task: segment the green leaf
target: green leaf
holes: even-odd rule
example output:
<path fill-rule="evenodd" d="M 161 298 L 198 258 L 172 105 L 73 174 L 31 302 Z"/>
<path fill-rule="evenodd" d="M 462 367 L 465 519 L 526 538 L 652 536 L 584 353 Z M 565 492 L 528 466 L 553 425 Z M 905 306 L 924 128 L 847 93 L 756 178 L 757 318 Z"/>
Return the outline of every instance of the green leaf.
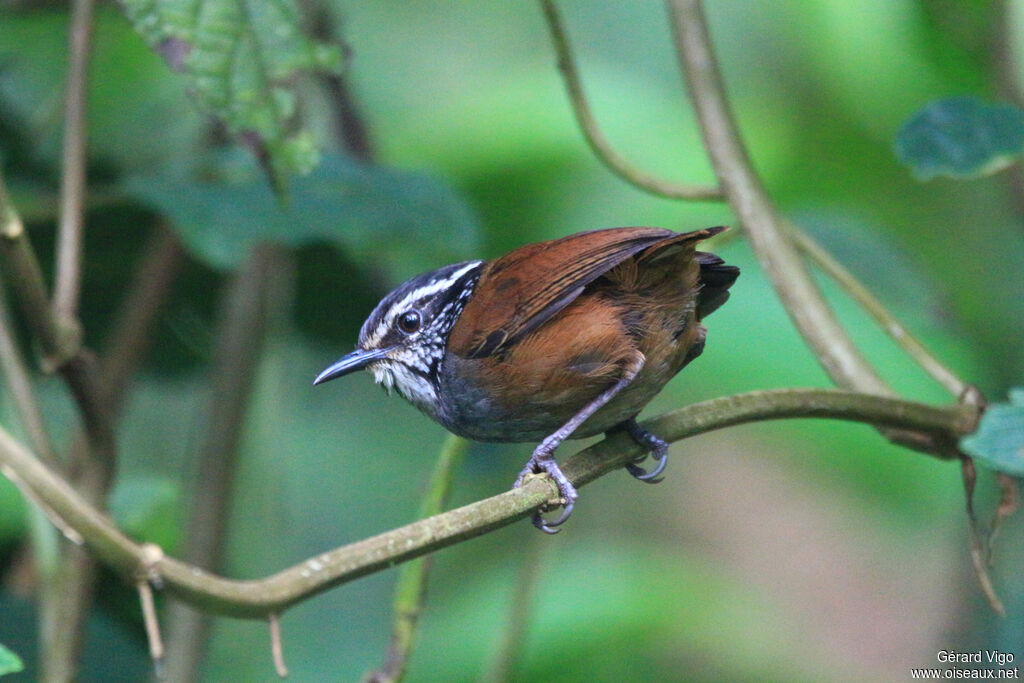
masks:
<path fill-rule="evenodd" d="M 293 179 L 287 202 L 278 201 L 255 171 L 251 162 L 238 154 L 215 157 L 209 169 L 189 176 L 136 176 L 125 182 L 128 190 L 170 217 L 190 250 L 217 269 L 237 267 L 251 246 L 262 241 L 297 246 L 323 241 L 340 246 L 359 261 L 388 265 L 399 275 L 410 275 L 428 265 L 471 256 L 475 251 L 477 230 L 475 220 L 467 205 L 447 185 L 427 175 L 362 164 L 338 155 L 327 155 L 311 174 Z"/>
<path fill-rule="evenodd" d="M 24 665 L 18 656 L 0 643 L 0 676 L 11 673 L 16 673 L 24 670 Z"/>
<path fill-rule="evenodd" d="M 1024 149 L 1024 112 L 1010 104 L 986 102 L 976 97 L 958 96 L 934 101 L 917 112 L 902 126 L 896 137 L 895 147 L 898 158 L 910 167 L 917 178 L 924 180 L 940 175 L 964 179 L 989 175 L 1013 163 Z"/>
<path fill-rule="evenodd" d="M 110 511 L 117 524 L 130 536 L 157 544 L 169 552 L 173 552 L 181 538 L 176 515 L 180 501 L 180 491 L 176 481 L 155 475 L 129 475 L 119 482 L 113 492 L 110 504 Z"/>
<path fill-rule="evenodd" d="M 1009 391 L 1009 403 L 995 403 L 988 406 L 976 432 L 961 439 L 960 447 L 979 462 L 993 469 L 1018 477 L 1024 477 L 1024 388 L 1016 387 Z"/>
<path fill-rule="evenodd" d="M 306 173 L 317 164 L 317 154 L 308 132 L 294 129 L 295 107 L 294 81 L 297 74 L 304 72 L 338 72 L 342 66 L 341 52 L 337 47 L 315 41 L 302 32 L 300 14 L 295 0 L 121 0 L 124 11 L 142 37 L 165 59 L 172 69 L 183 72 L 188 79 L 190 89 L 202 109 L 219 117 L 231 132 L 253 148 L 261 162 L 267 161 L 274 180 L 279 183 L 284 172 Z"/>

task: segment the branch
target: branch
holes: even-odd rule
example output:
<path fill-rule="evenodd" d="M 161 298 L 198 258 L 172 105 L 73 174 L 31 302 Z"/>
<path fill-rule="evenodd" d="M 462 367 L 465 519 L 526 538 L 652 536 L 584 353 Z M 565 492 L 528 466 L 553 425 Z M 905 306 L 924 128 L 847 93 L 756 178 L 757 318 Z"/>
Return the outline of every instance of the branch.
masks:
<path fill-rule="evenodd" d="M 24 225 L 9 198 L 2 177 L 0 177 L 0 270 L 33 335 L 40 348 L 44 370 L 52 371 L 64 364 L 77 353 L 80 347 L 81 333 L 77 326 L 59 320 L 53 315 L 41 269 L 27 236 Z"/>
<path fill-rule="evenodd" d="M 94 358 L 81 347 L 81 331 L 77 323 L 57 316 L 53 313 L 40 267 L 19 216 L 9 200 L 2 178 L 0 178 L 0 270 L 24 317 L 34 340 L 38 342 L 42 355 L 43 370 L 60 370 L 77 404 L 90 442 L 91 454 L 100 470 L 99 477 L 107 482 L 112 478 L 116 457 L 115 441 L 108 409 L 101 399 Z"/>
<path fill-rule="evenodd" d="M 775 234 L 767 237 L 771 242 L 767 250 L 776 249 L 784 228 L 797 247 L 813 260 L 866 310 L 887 334 L 930 375 L 958 399 L 970 388 L 929 352 L 864 286 L 824 249 L 794 224 L 769 219 L 768 231 L 775 230 Z M 577 120 L 597 156 L 614 172 L 627 181 L 642 189 L 663 197 L 693 199 L 692 192 L 699 189 L 675 185 L 651 178 L 633 168 L 610 149 L 597 127 L 584 94 L 566 34 L 554 0 L 540 0 L 558 56 L 559 64 Z M 735 163 L 736 191 L 728 197 L 734 207 L 742 203 L 737 200 L 745 190 L 758 189 L 756 200 L 761 206 L 756 211 L 768 216 L 775 215 L 749 164 L 734 126 L 732 126 L 730 155 Z M 797 277 L 786 290 L 793 289 L 795 298 L 816 297 L 822 308 L 806 326 L 811 329 L 823 316 L 832 316 L 806 271 Z M 861 389 L 891 394 L 882 384 L 872 389 L 871 369 L 848 342 L 853 354 L 845 353 L 855 375 L 861 371 L 855 368 L 859 362 L 869 373 L 859 380 Z M 775 271 L 784 277 L 799 260 L 790 253 L 774 256 L 778 266 Z M 831 347 L 831 341 L 845 337 L 845 331 L 839 328 L 838 335 L 823 334 L 818 346 Z M 705 188 L 710 192 L 709 199 L 726 199 L 719 188 Z M 855 383 L 842 381 L 830 373 L 841 386 L 858 387 Z M 787 307 L 796 321 L 797 303 L 793 308 Z M 681 51 L 681 34 L 677 33 L 677 46 Z M 708 92 L 705 88 L 695 95 L 699 96 Z M 717 90 L 724 102 L 719 83 Z M 684 11 L 678 3 L 677 8 L 680 14 Z M 838 353 L 844 353 L 841 343 Z M 753 226 L 761 227 L 756 220 Z"/>
<path fill-rule="evenodd" d="M 970 386 L 958 377 L 940 361 L 890 313 L 876 297 L 821 245 L 805 232 L 795 225 L 789 224 L 789 231 L 797 247 L 822 268 L 822 270 L 834 280 L 873 318 L 882 330 L 889 336 L 927 373 L 955 397 L 959 400 L 968 390 Z"/>
<path fill-rule="evenodd" d="M 634 166 L 612 148 L 599 128 L 587 101 L 573 57 L 571 47 L 554 0 L 540 0 L 558 58 L 558 67 L 562 75 L 578 124 L 594 153 L 610 170 L 640 189 L 656 195 L 676 199 L 718 201 L 723 199 L 722 190 L 716 186 L 702 186 L 668 182 L 650 175 Z"/>
<path fill-rule="evenodd" d="M 752 167 L 727 100 L 700 0 L 667 0 L 679 58 L 688 80 L 708 151 L 726 196 L 749 236 L 752 245 L 789 316 L 828 374 L 840 387 L 881 395 L 892 395 L 891 391 L 857 349 L 828 306 L 784 229 L 783 224 Z"/>
<path fill-rule="evenodd" d="M 109 336 L 105 341 L 100 362 L 100 370 L 102 398 L 116 419 L 131 379 L 149 348 L 155 322 L 185 261 L 186 252 L 180 240 L 172 229 L 161 222 L 155 226 L 136 268 L 128 292 L 121 303 Z"/>
<path fill-rule="evenodd" d="M 46 465 L 53 468 L 59 468 L 61 464 L 50 440 L 28 370 L 15 337 L 13 322 L 9 313 L 5 292 L 0 286 L 0 366 L 9 389 L 22 427 L 25 431 L 32 448 Z"/>
<path fill-rule="evenodd" d="M 69 320 L 75 319 L 81 282 L 82 242 L 86 180 L 86 121 L 88 74 L 93 26 L 94 0 L 75 0 L 72 4 L 72 11 L 69 42 L 69 64 L 66 88 L 59 229 L 56 261 L 57 265 L 54 307 L 58 315 Z"/>
<path fill-rule="evenodd" d="M 340 73 L 322 72 L 317 75 L 327 97 L 333 117 L 333 136 L 343 149 L 355 159 L 366 162 L 373 162 L 375 155 L 374 146 L 369 129 L 358 108 L 347 79 Z M 310 17 L 310 31 L 312 36 L 326 43 L 343 44 L 335 28 L 338 22 L 334 17 L 332 9 L 325 1 L 312 1 L 307 3 L 304 14 Z"/>
<path fill-rule="evenodd" d="M 322 554 L 263 579 L 239 581 L 222 578 L 170 557 L 152 561 L 152 552 L 123 534 L 111 521 L 38 460 L 25 447 L 0 428 L 0 470 L 25 484 L 82 536 L 98 558 L 113 569 L 133 578 L 143 572 L 158 577 L 169 591 L 181 599 L 209 612 L 244 618 L 265 618 L 333 587 L 513 523 L 558 499 L 559 494 L 549 477 L 531 477 L 521 487 Z M 794 417 L 833 418 L 925 432 L 950 445 L 975 429 L 981 412 L 974 404 L 939 407 L 857 393 L 820 389 L 792 389 L 748 393 L 690 405 L 644 423 L 644 427 L 671 441 L 742 423 Z M 577 487 L 619 468 L 643 450 L 626 435 L 617 434 L 570 457 L 562 469 Z"/>

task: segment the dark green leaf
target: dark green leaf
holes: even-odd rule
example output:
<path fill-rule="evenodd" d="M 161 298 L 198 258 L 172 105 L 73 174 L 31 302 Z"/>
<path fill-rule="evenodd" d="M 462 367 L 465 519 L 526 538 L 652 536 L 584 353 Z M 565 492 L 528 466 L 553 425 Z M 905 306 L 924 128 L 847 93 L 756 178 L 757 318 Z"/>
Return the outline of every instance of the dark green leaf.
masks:
<path fill-rule="evenodd" d="M 993 469 L 1018 477 L 1024 477 L 1024 388 L 1016 387 L 1009 391 L 1009 403 L 992 403 L 986 410 L 977 431 L 963 438 L 960 442 L 961 448 L 979 462 Z"/>
<path fill-rule="evenodd" d="M 299 11 L 294 0 L 122 0 L 122 6 L 136 29 L 151 46 L 163 56 L 171 68 L 184 73 L 200 106 L 220 118 L 231 132 L 255 149 L 259 158 L 267 156 L 275 175 L 288 171 L 306 173 L 316 164 L 317 154 L 308 131 L 294 130 L 292 124 L 295 114 L 294 77 L 301 72 L 338 71 L 342 64 L 340 49 L 310 39 L 302 31 Z"/>
<path fill-rule="evenodd" d="M 942 175 L 958 178 L 972 178 L 991 174 L 1013 163 L 1024 149 L 1024 112 L 1011 105 L 1000 103 L 989 103 L 975 97 L 960 96 L 937 100 L 922 108 L 905 123 L 897 134 L 895 144 L 897 156 L 905 164 L 910 166 L 915 176 L 922 180 Z"/>
<path fill-rule="evenodd" d="M 1 644 L 0 645 L 0 676 L 11 673 L 16 673 L 21 671 L 25 668 L 19 657 Z"/>
<path fill-rule="evenodd" d="M 476 224 L 468 207 L 447 185 L 427 175 L 362 164 L 337 155 L 327 155 L 311 174 L 293 179 L 287 203 L 279 201 L 268 189 L 249 161 L 237 155 L 223 155 L 208 172 L 194 177 L 138 176 L 126 182 L 129 190 L 170 217 L 187 245 L 206 262 L 218 268 L 232 268 L 241 262 L 250 246 L 263 241 L 298 246 L 321 241 L 339 245 L 360 261 L 386 264 L 402 275 L 450 260 L 469 257 L 476 248 Z"/>

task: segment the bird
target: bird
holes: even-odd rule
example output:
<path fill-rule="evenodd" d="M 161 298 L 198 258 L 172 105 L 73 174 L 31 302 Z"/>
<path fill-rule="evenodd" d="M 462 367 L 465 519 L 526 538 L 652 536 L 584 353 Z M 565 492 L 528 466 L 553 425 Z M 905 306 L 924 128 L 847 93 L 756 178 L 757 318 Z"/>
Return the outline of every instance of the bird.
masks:
<path fill-rule="evenodd" d="M 411 278 L 385 296 L 362 325 L 356 349 L 325 368 L 314 380 L 315 385 L 367 368 L 390 395 L 392 389 L 454 434 L 482 442 L 539 442 L 514 484 L 518 488 L 530 475 L 547 473 L 559 488 L 561 515 L 546 520 L 541 508 L 534 513 L 533 524 L 545 533 L 556 533 L 573 512 L 579 493 L 555 461 L 554 452 L 566 440 L 623 430 L 646 449 L 645 455 L 624 467 L 641 482 L 658 483 L 667 462 L 668 442 L 640 427 L 635 417 L 674 375 L 703 352 L 707 332 L 701 321 L 726 302 L 740 270 L 713 254 L 695 250 L 698 243 L 727 229 L 722 226 L 682 233 L 650 226 L 598 229 L 522 246 L 496 259 L 459 262 Z M 650 471 L 640 466 L 648 451 L 654 463 Z"/>

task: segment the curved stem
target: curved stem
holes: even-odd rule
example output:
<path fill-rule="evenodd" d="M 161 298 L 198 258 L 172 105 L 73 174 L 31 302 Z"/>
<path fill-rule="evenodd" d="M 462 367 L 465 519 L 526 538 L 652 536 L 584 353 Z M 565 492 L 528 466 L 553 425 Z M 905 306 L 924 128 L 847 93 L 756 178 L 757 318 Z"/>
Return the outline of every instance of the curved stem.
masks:
<path fill-rule="evenodd" d="M 23 483 L 84 538 L 96 556 L 112 568 L 133 577 L 139 574 L 158 577 L 172 594 L 209 612 L 248 618 L 266 617 L 333 587 L 507 525 L 525 517 L 558 497 L 557 489 L 548 477 L 529 477 L 521 487 L 322 554 L 263 579 L 244 581 L 228 580 L 173 558 L 152 559 L 153 553 L 121 532 L 114 524 L 5 431 L 0 428 L 0 470 Z M 746 422 L 795 417 L 833 418 L 914 430 L 931 434 L 950 444 L 976 429 L 980 409 L 970 404 L 939 407 L 858 393 L 817 389 L 792 389 L 748 393 L 694 404 L 645 422 L 642 426 L 671 441 Z M 619 468 L 642 450 L 628 435 L 617 434 L 569 458 L 561 468 L 577 487 Z"/>
<path fill-rule="evenodd" d="M 838 283 L 917 364 L 956 398 L 962 397 L 968 388 L 967 384 L 929 352 L 927 348 L 902 325 L 875 296 L 838 261 L 812 237 L 795 225 L 789 224 L 790 233 L 797 247 L 816 263 L 827 274 Z"/>
<path fill-rule="evenodd" d="M 44 463 L 51 467 L 58 468 L 61 464 L 56 452 L 52 445 L 26 365 L 14 334 L 13 321 L 10 316 L 5 292 L 0 288 L 0 366 L 9 389 L 21 424 L 33 449 Z"/>
<path fill-rule="evenodd" d="M 720 187 L 682 184 L 661 180 L 635 167 L 612 148 L 602 133 L 588 104 L 572 54 L 570 44 L 554 0 L 540 0 L 558 58 L 558 67 L 562 75 L 578 124 L 595 154 L 610 170 L 640 189 L 656 195 L 671 198 L 691 200 L 721 201 L 724 196 Z"/>
<path fill-rule="evenodd" d="M 855 346 L 827 304 L 789 238 L 749 159 L 730 108 L 710 40 L 701 2 L 697 0 L 668 0 L 669 12 L 681 65 L 686 74 L 709 153 L 727 199 L 750 237 L 753 248 L 791 319 L 833 381 L 841 387 L 882 395 L 892 395 L 891 391 Z"/>
<path fill-rule="evenodd" d="M 53 314 L 41 269 L 20 217 L 9 199 L 2 177 L 0 177 L 0 272 L 10 289 L 15 304 L 19 307 L 34 338 L 39 344 L 44 370 L 52 371 L 65 363 L 78 352 L 80 345 L 80 332 L 76 326 L 64 323 Z"/>

